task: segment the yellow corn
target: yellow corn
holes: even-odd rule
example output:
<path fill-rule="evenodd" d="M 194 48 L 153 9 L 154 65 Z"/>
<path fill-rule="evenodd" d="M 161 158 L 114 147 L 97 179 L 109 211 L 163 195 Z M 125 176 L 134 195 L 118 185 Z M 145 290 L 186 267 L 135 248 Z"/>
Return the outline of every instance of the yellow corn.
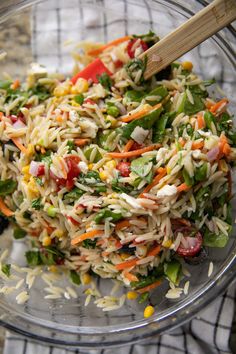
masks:
<path fill-rule="evenodd" d="M 128 300 L 135 300 L 138 296 L 138 294 L 134 291 L 128 291 L 126 295 Z"/>
<path fill-rule="evenodd" d="M 103 181 L 105 181 L 106 180 L 108 175 L 107 174 L 105 171 L 101 171 L 99 174 L 100 179 Z"/>
<path fill-rule="evenodd" d="M 54 236 L 58 238 L 62 238 L 63 236 L 63 231 L 61 230 L 55 230 L 54 232 Z"/>
<path fill-rule="evenodd" d="M 25 174 L 29 174 L 30 165 L 27 165 L 22 168 L 22 173 Z"/>
<path fill-rule="evenodd" d="M 28 144 L 27 151 L 27 155 L 33 155 L 35 151 L 34 146 L 33 144 Z"/>
<path fill-rule="evenodd" d="M 81 105 L 73 100 L 72 99 L 71 104 L 72 106 L 76 107 L 80 107 Z"/>
<path fill-rule="evenodd" d="M 70 92 L 70 86 L 68 85 L 62 84 L 58 86 L 54 89 L 53 94 L 58 97 L 68 95 Z"/>
<path fill-rule="evenodd" d="M 87 273 L 86 272 L 83 276 L 82 280 L 83 280 L 84 285 L 86 285 L 90 284 L 92 279 L 91 280 L 91 276 Z"/>
<path fill-rule="evenodd" d="M 113 127 L 117 126 L 118 121 L 113 117 L 109 115 L 107 117 L 107 122 L 108 120 L 111 124 L 111 127 Z"/>
<path fill-rule="evenodd" d="M 130 257 L 130 254 L 125 253 L 121 253 L 120 256 L 122 260 L 125 260 Z"/>
<path fill-rule="evenodd" d="M 35 183 L 35 181 L 33 177 L 30 177 L 30 179 L 28 183 L 28 189 L 31 196 L 32 198 L 33 196 L 33 198 L 38 196 L 39 194 L 39 192 Z"/>
<path fill-rule="evenodd" d="M 77 94 L 78 92 L 78 91 L 76 87 L 77 86 L 72 86 L 70 89 L 70 93 L 73 94 Z"/>
<path fill-rule="evenodd" d="M 114 169 L 115 168 L 117 164 L 115 160 L 110 160 L 112 161 L 108 161 L 106 164 L 106 166 L 110 169 Z"/>
<path fill-rule="evenodd" d="M 51 245 L 51 238 L 48 236 L 47 236 L 43 238 L 42 243 L 43 246 L 46 247 Z"/>
<path fill-rule="evenodd" d="M 92 169 L 94 165 L 95 164 L 91 163 L 88 165 L 88 169 L 91 170 L 92 170 Z"/>
<path fill-rule="evenodd" d="M 48 267 L 48 270 L 51 272 L 56 273 L 57 271 L 57 267 L 54 265 L 52 265 Z"/>
<path fill-rule="evenodd" d="M 167 240 L 163 242 L 162 245 L 163 246 L 166 248 L 170 248 L 172 244 L 172 241 L 171 240 Z"/>
<path fill-rule="evenodd" d="M 171 172 L 171 168 L 169 167 L 167 167 L 167 174 L 170 174 Z"/>
<path fill-rule="evenodd" d="M 149 305 L 144 309 L 144 317 L 147 318 L 148 318 L 154 314 L 154 310 L 155 311 L 153 306 Z"/>
<path fill-rule="evenodd" d="M 74 90 L 78 91 L 75 93 L 82 93 L 87 92 L 89 87 L 88 82 L 88 81 L 82 78 L 79 78 L 76 83 L 74 87 L 76 88 Z"/>
<path fill-rule="evenodd" d="M 182 64 L 183 69 L 186 70 L 191 71 L 193 69 L 193 65 L 192 62 L 188 61 L 184 61 Z"/>

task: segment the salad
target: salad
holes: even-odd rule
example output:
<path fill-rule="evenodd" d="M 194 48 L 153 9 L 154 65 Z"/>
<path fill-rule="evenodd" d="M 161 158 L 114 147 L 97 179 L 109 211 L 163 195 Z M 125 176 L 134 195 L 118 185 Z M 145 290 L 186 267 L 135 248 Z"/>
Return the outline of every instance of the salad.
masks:
<path fill-rule="evenodd" d="M 95 277 L 115 279 L 127 287 L 127 298 L 147 303 L 144 313 L 145 318 L 151 316 L 155 310 L 149 302 L 150 292 L 164 282 L 170 282 L 170 289 L 165 296 L 169 298 L 180 297 L 183 291 L 179 284 L 183 278 L 183 265 L 185 261 L 197 264 L 206 256 L 208 247 L 226 247 L 232 227 L 231 206 L 232 189 L 231 170 L 235 160 L 236 133 L 233 127 L 231 114 L 227 111 L 228 98 L 217 99 L 209 95 L 207 87 L 214 84 L 214 80 L 204 81 L 193 72 L 193 64 L 187 61 L 174 63 L 148 80 L 144 81 L 145 61 L 139 60 L 139 55 L 160 39 L 151 31 L 147 34 L 121 37 L 105 45 L 83 42 L 76 56 L 76 74 L 72 77 L 66 78 L 61 75 L 49 74 L 44 67 L 34 63 L 29 70 L 25 82 L 10 79 L 0 81 L 0 193 L 1 231 L 10 223 L 13 227 L 13 237 L 17 240 L 25 238 L 30 246 L 25 255 L 29 268 L 41 267 L 53 272 L 62 270 L 68 274 L 74 284 L 88 284 Z M 11 264 L 2 264 L 2 273 L 11 278 Z"/>

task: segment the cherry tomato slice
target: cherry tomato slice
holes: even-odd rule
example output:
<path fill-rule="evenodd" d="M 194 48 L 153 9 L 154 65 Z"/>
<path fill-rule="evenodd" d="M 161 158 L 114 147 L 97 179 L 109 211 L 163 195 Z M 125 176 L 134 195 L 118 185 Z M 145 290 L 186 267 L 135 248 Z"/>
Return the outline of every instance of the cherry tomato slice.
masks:
<path fill-rule="evenodd" d="M 88 98 L 86 99 L 85 99 L 83 103 L 94 104 L 96 104 L 96 102 L 89 98 Z"/>
<path fill-rule="evenodd" d="M 70 156 L 65 157 L 65 160 L 68 168 L 67 179 L 67 180 L 71 180 L 79 175 L 80 171 L 80 167 L 79 169 L 78 164 L 80 162 L 80 158 L 78 156 L 74 155 L 70 155 Z"/>
<path fill-rule="evenodd" d="M 116 168 L 120 172 L 121 176 L 126 177 L 128 177 L 130 174 L 130 167 L 131 163 L 129 162 L 122 161 L 120 162 L 119 162 Z"/>
<path fill-rule="evenodd" d="M 137 48 L 136 47 L 134 51 L 133 49 L 133 45 L 140 39 L 135 38 L 135 39 L 130 40 L 127 47 L 127 52 L 130 58 L 134 58 L 136 49 L 141 46 L 143 51 L 143 52 L 147 50 L 148 49 L 148 45 L 142 40 L 140 40 L 140 43 Z"/>
<path fill-rule="evenodd" d="M 181 243 L 176 252 L 181 256 L 186 257 L 192 257 L 199 253 L 200 252 L 203 241 L 202 236 L 198 231 L 194 237 L 186 236 L 184 236 L 185 241 L 186 245 L 183 245 L 183 243 Z"/>
<path fill-rule="evenodd" d="M 132 151 L 137 150 L 142 148 L 143 146 L 143 144 L 140 144 L 136 142 L 135 141 L 132 145 L 131 149 L 129 150 Z"/>
<path fill-rule="evenodd" d="M 37 173 L 37 176 L 43 176 L 45 173 L 45 169 L 44 165 L 39 165 Z"/>

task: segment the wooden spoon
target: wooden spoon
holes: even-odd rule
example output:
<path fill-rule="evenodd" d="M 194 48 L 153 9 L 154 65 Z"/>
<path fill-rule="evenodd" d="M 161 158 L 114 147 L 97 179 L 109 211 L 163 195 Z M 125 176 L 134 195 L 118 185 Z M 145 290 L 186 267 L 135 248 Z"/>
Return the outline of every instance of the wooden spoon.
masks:
<path fill-rule="evenodd" d="M 187 52 L 205 40 L 236 19 L 236 0 L 214 0 L 213 2 L 193 16 L 187 21 L 139 56 L 142 60 L 147 56 L 147 64 L 144 76 L 146 80 L 163 69 Z"/>

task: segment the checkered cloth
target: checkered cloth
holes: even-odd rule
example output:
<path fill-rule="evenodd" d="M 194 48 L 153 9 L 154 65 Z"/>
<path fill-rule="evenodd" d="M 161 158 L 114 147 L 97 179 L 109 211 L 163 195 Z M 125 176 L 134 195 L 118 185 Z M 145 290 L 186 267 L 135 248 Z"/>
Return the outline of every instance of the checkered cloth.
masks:
<path fill-rule="evenodd" d="M 167 10 L 165 18 L 157 12 L 151 11 L 147 0 L 139 0 L 139 7 L 134 1 L 118 0 L 116 5 L 113 4 L 113 12 L 108 15 L 93 11 L 87 7 L 81 6 L 82 0 L 72 0 L 68 2 L 64 0 L 51 0 L 46 3 L 36 5 L 33 10 L 32 17 L 32 47 L 35 61 L 45 65 L 50 71 L 61 70 L 70 73 L 72 64 L 70 54 L 71 48 L 62 44 L 69 39 L 75 42 L 85 39 L 96 41 L 103 39 L 104 43 L 115 37 L 122 36 L 129 33 L 140 33 L 140 17 L 142 20 L 142 32 L 148 31 L 152 27 L 161 36 L 170 31 L 175 20 Z M 217 298 L 210 306 L 200 312 L 198 316 L 185 325 L 173 331 L 158 337 L 154 337 L 146 343 L 135 344 L 117 349 L 92 350 L 78 349 L 67 350 L 42 344 L 36 343 L 19 335 L 7 333 L 4 354 L 65 354 L 69 353 L 104 354 L 144 354 L 176 354 L 181 353 L 188 354 L 232 354 L 230 347 L 230 337 L 234 340 L 236 334 L 231 336 L 232 328 L 236 327 L 236 320 L 233 320 L 236 287 L 232 285 L 223 296 Z M 212 48 L 203 44 L 197 48 L 199 56 L 204 58 L 209 77 L 215 77 L 219 83 L 224 83 L 223 89 L 227 92 L 228 83 L 232 83 L 232 78 L 227 72 L 223 64 L 215 61 L 216 54 Z M 109 6 L 109 0 L 100 0 L 101 4 Z M 128 21 L 128 17 L 123 14 L 131 14 L 133 18 L 132 22 Z M 87 0 L 86 4 L 94 4 L 94 0 Z M 204 68 L 194 67 L 200 73 Z"/>

